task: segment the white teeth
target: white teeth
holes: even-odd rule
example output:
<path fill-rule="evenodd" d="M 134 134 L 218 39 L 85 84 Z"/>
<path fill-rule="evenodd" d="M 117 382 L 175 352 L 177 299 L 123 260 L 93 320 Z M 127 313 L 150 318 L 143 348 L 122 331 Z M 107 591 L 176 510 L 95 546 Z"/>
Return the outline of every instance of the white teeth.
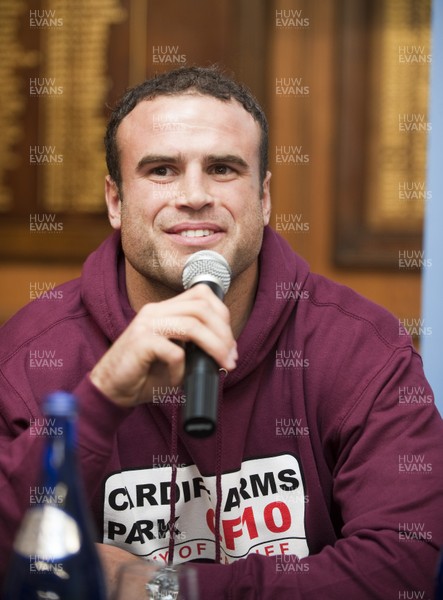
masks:
<path fill-rule="evenodd" d="M 197 230 L 185 230 L 180 232 L 181 237 L 203 237 L 211 235 L 213 233 L 211 230 L 205 229 L 201 229 Z"/>

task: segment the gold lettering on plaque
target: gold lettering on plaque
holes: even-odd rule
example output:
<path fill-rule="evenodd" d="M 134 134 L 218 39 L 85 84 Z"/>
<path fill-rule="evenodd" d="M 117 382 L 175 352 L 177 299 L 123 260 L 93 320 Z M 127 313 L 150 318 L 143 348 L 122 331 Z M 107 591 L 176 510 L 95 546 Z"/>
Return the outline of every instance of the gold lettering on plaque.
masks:
<path fill-rule="evenodd" d="M 49 147 L 47 164 L 41 166 L 41 205 L 46 210 L 61 212 L 104 212 L 103 187 L 106 170 L 104 158 L 103 139 L 106 122 L 104 115 L 104 108 L 110 85 L 108 76 L 107 53 L 111 25 L 126 19 L 126 13 L 118 0 L 75 0 L 51 0 L 45 4 L 61 25 L 46 28 L 42 33 L 43 63 L 41 77 L 47 84 L 47 94 L 41 96 L 40 125 L 40 143 Z"/>
<path fill-rule="evenodd" d="M 2 95 L 0 106 L 0 210 L 5 211 L 11 209 L 13 197 L 11 188 L 6 185 L 5 178 L 7 172 L 14 169 L 19 159 L 16 145 L 23 136 L 23 131 L 20 125 L 20 119 L 25 109 L 26 99 L 22 93 L 22 81 L 17 69 L 34 66 L 38 59 L 36 51 L 24 49 L 18 38 L 18 33 L 22 16 L 26 8 L 26 2 L 19 0 L 1 0 L 0 5 L 0 87 Z"/>
<path fill-rule="evenodd" d="M 428 134 L 432 126 L 428 121 L 428 81 L 431 61 L 430 18 L 430 0 L 423 0 L 419 2 L 400 0 L 387 0 L 380 4 L 381 15 L 373 37 L 372 54 L 373 58 L 372 79 L 377 99 L 372 103 L 369 126 L 371 130 L 367 180 L 369 184 L 367 213 L 369 222 L 374 229 L 381 230 L 385 228 L 408 232 L 420 229 L 426 202 L 432 198 L 432 192 L 426 189 L 426 147 Z"/>

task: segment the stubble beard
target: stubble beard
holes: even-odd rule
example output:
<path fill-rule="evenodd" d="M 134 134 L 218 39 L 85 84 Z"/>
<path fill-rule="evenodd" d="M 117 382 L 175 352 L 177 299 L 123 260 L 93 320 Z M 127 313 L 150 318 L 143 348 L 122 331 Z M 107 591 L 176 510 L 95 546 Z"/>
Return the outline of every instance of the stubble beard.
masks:
<path fill-rule="evenodd" d="M 187 254 L 182 254 L 179 249 L 159 248 L 158 244 L 152 238 L 147 230 L 143 228 L 143 219 L 133 219 L 125 213 L 122 202 L 122 223 L 121 230 L 122 246 L 126 259 L 134 270 L 145 280 L 149 287 L 154 288 L 164 297 L 175 295 L 183 291 L 182 276 L 184 265 L 188 256 L 200 249 L 197 247 Z M 261 248 L 263 233 L 263 223 L 259 209 L 246 228 L 247 237 L 244 244 L 228 248 L 225 254 L 222 248 L 218 249 L 225 257 L 231 268 L 232 274 L 231 283 L 256 261 Z"/>
<path fill-rule="evenodd" d="M 127 213 L 123 201 L 121 220 L 121 239 L 123 251 L 127 261 L 140 278 L 144 280 L 144 284 L 161 291 L 161 296 L 172 296 L 183 291 L 182 279 L 181 277 L 186 257 L 165 248 L 159 248 L 158 244 L 153 240 L 152 235 L 143 224 L 143 220 L 140 216 L 133 218 Z"/>

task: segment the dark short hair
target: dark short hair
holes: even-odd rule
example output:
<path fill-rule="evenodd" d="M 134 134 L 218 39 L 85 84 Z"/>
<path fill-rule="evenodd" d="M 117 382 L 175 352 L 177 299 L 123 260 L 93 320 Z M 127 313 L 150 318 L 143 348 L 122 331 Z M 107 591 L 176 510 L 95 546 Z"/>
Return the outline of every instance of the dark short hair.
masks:
<path fill-rule="evenodd" d="M 266 117 L 258 102 L 247 87 L 227 76 L 217 67 L 202 67 L 192 66 L 177 69 L 159 74 L 128 90 L 118 103 L 112 112 L 107 128 L 105 136 L 106 161 L 109 173 L 120 191 L 122 182 L 120 169 L 119 152 L 117 144 L 117 131 L 121 122 L 135 107 L 140 101 L 152 99 L 159 96 L 168 96 L 177 95 L 190 90 L 204 95 L 208 95 L 223 101 L 228 101 L 233 98 L 241 104 L 246 111 L 250 113 L 261 129 L 261 137 L 259 151 L 260 182 L 262 184 L 266 175 L 268 164 L 268 125 Z"/>

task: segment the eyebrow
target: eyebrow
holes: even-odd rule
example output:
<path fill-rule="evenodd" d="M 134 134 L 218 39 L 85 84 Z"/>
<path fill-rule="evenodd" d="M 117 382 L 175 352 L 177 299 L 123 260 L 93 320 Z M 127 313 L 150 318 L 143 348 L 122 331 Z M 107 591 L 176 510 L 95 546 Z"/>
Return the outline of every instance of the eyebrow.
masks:
<path fill-rule="evenodd" d="M 207 162 L 212 163 L 228 163 L 235 164 L 245 169 L 249 169 L 249 165 L 244 159 L 237 155 L 228 154 L 224 155 L 209 155 L 207 158 Z"/>
<path fill-rule="evenodd" d="M 136 169 L 137 171 L 141 171 L 146 165 L 158 163 L 172 163 L 177 164 L 180 160 L 180 156 L 175 156 L 177 157 L 172 156 L 162 155 L 145 155 L 138 161 Z"/>
<path fill-rule="evenodd" d="M 147 165 L 161 163 L 177 164 L 183 160 L 183 156 L 180 154 L 175 156 L 167 155 L 162 155 L 150 154 L 144 156 L 138 161 L 136 170 L 139 172 Z M 206 163 L 228 163 L 235 164 L 244 169 L 249 169 L 249 165 L 244 159 L 237 155 L 229 154 L 218 155 L 212 154 L 205 157 Z"/>

